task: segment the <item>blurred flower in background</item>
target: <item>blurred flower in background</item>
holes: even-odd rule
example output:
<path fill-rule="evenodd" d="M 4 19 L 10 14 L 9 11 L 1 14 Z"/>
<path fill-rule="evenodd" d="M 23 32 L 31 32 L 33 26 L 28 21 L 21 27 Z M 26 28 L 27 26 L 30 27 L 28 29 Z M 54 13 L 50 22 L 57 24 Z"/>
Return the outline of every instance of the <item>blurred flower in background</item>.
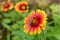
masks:
<path fill-rule="evenodd" d="M 12 9 L 13 7 L 13 3 L 9 2 L 11 1 L 9 0 L 6 2 L 3 1 L 1 4 L 1 10 L 3 11 L 7 11 Z"/>
<path fill-rule="evenodd" d="M 15 7 L 16 11 L 19 12 L 27 12 L 29 7 L 28 8 L 28 3 L 25 1 L 20 1 L 22 2 L 18 2 Z"/>
<path fill-rule="evenodd" d="M 42 31 L 43 30 L 47 29 L 46 28 L 46 22 L 47 16 L 45 12 L 41 10 L 38 9 L 37 11 L 33 11 L 28 15 L 29 16 L 25 18 L 24 21 L 25 24 L 24 27 L 25 30 L 23 31 L 30 34 L 30 35 L 38 33 L 39 35 Z"/>

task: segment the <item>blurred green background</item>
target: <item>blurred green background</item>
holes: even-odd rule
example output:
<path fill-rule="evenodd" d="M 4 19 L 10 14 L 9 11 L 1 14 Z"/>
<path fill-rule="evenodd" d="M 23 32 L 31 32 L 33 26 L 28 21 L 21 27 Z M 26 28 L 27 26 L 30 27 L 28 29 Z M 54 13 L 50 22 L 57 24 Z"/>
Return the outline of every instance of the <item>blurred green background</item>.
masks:
<path fill-rule="evenodd" d="M 30 8 L 29 6 L 29 11 L 26 13 L 19 13 L 14 10 L 14 9 L 8 12 L 1 12 L 0 10 L 0 40 L 60 40 L 60 0 L 12 0 L 10 1 L 14 3 L 14 6 L 17 2 L 22 1 L 28 1 Z M 25 17 L 33 10 L 37 10 L 35 9 L 40 9 L 46 11 L 46 12 L 48 16 L 47 24 L 46 29 L 47 30 L 43 31 L 40 35 L 32 35 L 26 34 L 23 32 L 24 18 Z M 6 0 L 0 0 L 0 3 L 4 1 L 8 1 Z"/>

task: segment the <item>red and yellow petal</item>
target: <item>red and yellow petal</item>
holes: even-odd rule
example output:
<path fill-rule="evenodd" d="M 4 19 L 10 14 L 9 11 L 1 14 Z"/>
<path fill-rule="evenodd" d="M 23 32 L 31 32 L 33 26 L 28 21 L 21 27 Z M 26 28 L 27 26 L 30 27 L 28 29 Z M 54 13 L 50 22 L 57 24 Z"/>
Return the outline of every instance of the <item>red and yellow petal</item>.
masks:
<path fill-rule="evenodd" d="M 28 3 L 25 1 L 20 1 L 22 2 L 18 2 L 15 7 L 15 10 L 18 12 L 27 12 L 29 7 L 28 8 Z"/>
<path fill-rule="evenodd" d="M 3 11 L 7 11 L 12 9 L 13 7 L 13 3 L 7 2 L 2 2 L 1 5 L 1 10 Z"/>
<path fill-rule="evenodd" d="M 32 34 L 37 34 L 37 33 L 40 34 L 42 32 L 42 30 L 45 30 L 46 29 L 46 20 L 47 20 L 47 16 L 46 13 L 43 11 L 38 9 L 37 11 L 33 11 L 28 15 L 28 17 L 25 18 L 24 23 L 25 25 L 24 25 L 25 32 L 29 33 L 31 36 Z M 30 24 L 30 23 L 33 18 L 36 18 L 33 20 L 34 23 L 33 24 Z M 35 24 L 35 21 L 37 24 Z M 37 18 L 39 18 L 37 19 Z M 38 20 L 36 21 L 36 20 Z M 36 19 L 36 20 L 35 19 Z M 38 21 L 38 22 L 37 21 Z M 26 24 L 27 24 L 27 25 Z M 34 25 L 33 24 L 34 24 Z M 34 26 L 35 25 L 35 26 Z"/>

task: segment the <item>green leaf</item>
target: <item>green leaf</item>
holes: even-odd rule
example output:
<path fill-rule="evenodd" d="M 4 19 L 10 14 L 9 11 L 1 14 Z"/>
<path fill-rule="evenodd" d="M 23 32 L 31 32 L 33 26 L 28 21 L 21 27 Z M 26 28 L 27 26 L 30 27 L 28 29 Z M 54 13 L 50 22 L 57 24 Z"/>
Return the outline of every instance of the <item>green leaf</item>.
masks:
<path fill-rule="evenodd" d="M 55 38 L 60 40 L 59 38 L 60 36 L 60 29 L 57 25 L 57 27 L 47 26 L 50 28 L 47 29 L 47 33 L 45 34 L 48 39 L 49 36 L 49 40 L 53 40 L 54 38 L 51 39 L 50 37 L 52 36 L 57 37 Z"/>
<path fill-rule="evenodd" d="M 6 18 L 8 19 L 4 19 L 3 18 L 2 23 L 9 23 L 13 20 Z"/>
<path fill-rule="evenodd" d="M 17 24 L 13 24 L 11 27 L 12 30 L 16 30 L 15 31 L 20 29 L 20 26 Z"/>
<path fill-rule="evenodd" d="M 50 9 L 53 11 L 51 12 L 56 12 L 60 9 L 60 5 L 52 4 L 50 7 Z"/>
<path fill-rule="evenodd" d="M 0 40 L 2 37 L 2 35 L 0 35 Z"/>
<path fill-rule="evenodd" d="M 12 27 L 4 23 L 1 24 L 5 27 L 3 28 L 6 28 L 11 31 L 13 30 L 9 27 Z"/>
<path fill-rule="evenodd" d="M 7 40 L 10 40 L 10 31 L 8 31 L 7 38 Z"/>
<path fill-rule="evenodd" d="M 60 14 L 53 14 L 53 18 L 56 25 L 56 26 L 60 26 L 60 21 L 59 23 L 60 19 Z"/>

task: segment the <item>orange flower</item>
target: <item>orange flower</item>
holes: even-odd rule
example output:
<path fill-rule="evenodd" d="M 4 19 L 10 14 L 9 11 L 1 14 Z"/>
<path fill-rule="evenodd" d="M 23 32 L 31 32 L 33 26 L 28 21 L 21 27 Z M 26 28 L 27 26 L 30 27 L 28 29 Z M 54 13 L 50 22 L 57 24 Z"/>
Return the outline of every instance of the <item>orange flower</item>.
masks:
<path fill-rule="evenodd" d="M 13 7 L 13 3 L 9 2 L 11 1 L 9 0 L 6 2 L 2 2 L 1 9 L 3 11 L 7 11 L 12 9 Z"/>
<path fill-rule="evenodd" d="M 38 9 L 36 12 L 34 11 L 29 14 L 28 17 L 25 18 L 24 23 L 24 31 L 25 33 L 29 33 L 30 35 L 38 33 L 39 35 L 42 31 L 43 30 L 47 29 L 46 28 L 46 24 L 47 16 L 45 12 L 41 10 Z"/>
<path fill-rule="evenodd" d="M 28 3 L 24 1 L 20 1 L 22 2 L 18 2 L 15 7 L 16 11 L 19 12 L 27 12 L 28 10 Z"/>

